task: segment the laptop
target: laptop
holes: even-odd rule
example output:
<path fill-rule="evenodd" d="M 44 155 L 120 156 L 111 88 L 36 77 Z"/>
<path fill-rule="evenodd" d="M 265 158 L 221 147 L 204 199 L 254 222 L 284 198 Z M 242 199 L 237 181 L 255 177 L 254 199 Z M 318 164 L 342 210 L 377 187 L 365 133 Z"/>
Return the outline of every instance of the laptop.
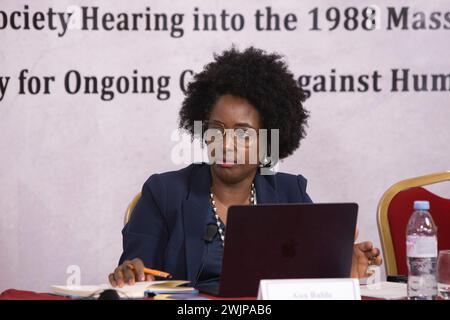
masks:
<path fill-rule="evenodd" d="M 210 294 L 223 297 L 256 297 L 260 279 L 345 278 L 350 276 L 358 207 L 357 203 L 322 203 L 320 204 L 262 204 L 254 206 L 231 206 L 228 211 L 225 244 L 222 262 L 221 276 L 219 284 L 210 285 L 199 287 L 200 291 Z"/>

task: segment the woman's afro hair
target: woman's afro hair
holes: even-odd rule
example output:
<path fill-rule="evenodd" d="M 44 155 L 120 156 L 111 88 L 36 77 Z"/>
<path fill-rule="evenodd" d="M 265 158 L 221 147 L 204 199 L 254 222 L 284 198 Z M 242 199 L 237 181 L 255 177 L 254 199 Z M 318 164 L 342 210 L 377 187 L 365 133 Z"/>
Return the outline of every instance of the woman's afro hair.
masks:
<path fill-rule="evenodd" d="M 282 159 L 290 155 L 299 147 L 300 140 L 306 136 L 305 129 L 307 125 L 308 112 L 302 105 L 306 96 L 283 60 L 281 55 L 274 53 L 269 54 L 262 50 L 250 47 L 241 52 L 233 47 L 219 55 L 214 54 L 214 61 L 206 65 L 203 71 L 195 75 L 192 82 L 187 86 L 186 95 L 179 113 L 179 127 L 188 131 L 194 139 L 194 121 L 203 121 L 208 120 L 210 112 L 218 98 L 226 94 L 230 94 L 244 98 L 252 104 L 259 112 L 264 129 L 279 129 L 279 158 Z"/>

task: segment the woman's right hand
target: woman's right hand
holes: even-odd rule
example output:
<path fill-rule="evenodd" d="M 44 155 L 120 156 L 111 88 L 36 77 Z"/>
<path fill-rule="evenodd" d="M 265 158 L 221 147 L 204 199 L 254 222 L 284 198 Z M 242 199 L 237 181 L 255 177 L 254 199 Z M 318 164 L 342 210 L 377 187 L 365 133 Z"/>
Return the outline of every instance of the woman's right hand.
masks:
<path fill-rule="evenodd" d="M 135 282 L 146 281 L 153 281 L 155 280 L 154 276 L 144 273 L 144 264 L 141 259 L 137 258 L 131 260 L 126 260 L 114 270 L 114 272 L 109 275 L 109 280 L 110 284 L 114 287 L 122 287 L 126 284 L 131 285 L 135 284 Z"/>

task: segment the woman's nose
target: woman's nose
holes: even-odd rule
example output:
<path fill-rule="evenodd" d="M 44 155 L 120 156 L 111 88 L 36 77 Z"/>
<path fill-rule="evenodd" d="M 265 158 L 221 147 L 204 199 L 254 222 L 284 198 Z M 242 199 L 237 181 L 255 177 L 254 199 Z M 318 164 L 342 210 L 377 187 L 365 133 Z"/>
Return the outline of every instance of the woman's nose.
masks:
<path fill-rule="evenodd" d="M 232 133 L 227 132 L 224 136 L 223 146 L 223 160 L 227 162 L 234 161 L 236 161 L 236 153 L 234 139 L 233 133 Z"/>
<path fill-rule="evenodd" d="M 234 151 L 235 144 L 234 131 L 233 129 L 226 129 L 224 139 L 225 139 L 224 144 L 226 150 Z"/>

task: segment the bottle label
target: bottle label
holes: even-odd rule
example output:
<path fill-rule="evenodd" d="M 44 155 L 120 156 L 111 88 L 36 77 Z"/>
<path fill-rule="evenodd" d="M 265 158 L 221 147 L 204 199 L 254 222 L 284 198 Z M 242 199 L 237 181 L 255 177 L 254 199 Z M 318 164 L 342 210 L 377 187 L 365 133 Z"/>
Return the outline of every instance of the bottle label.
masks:
<path fill-rule="evenodd" d="M 437 241 L 436 237 L 430 236 L 431 237 L 425 236 L 407 236 L 407 244 L 406 242 L 407 250 L 407 257 L 424 258 L 430 258 L 437 257 Z"/>

